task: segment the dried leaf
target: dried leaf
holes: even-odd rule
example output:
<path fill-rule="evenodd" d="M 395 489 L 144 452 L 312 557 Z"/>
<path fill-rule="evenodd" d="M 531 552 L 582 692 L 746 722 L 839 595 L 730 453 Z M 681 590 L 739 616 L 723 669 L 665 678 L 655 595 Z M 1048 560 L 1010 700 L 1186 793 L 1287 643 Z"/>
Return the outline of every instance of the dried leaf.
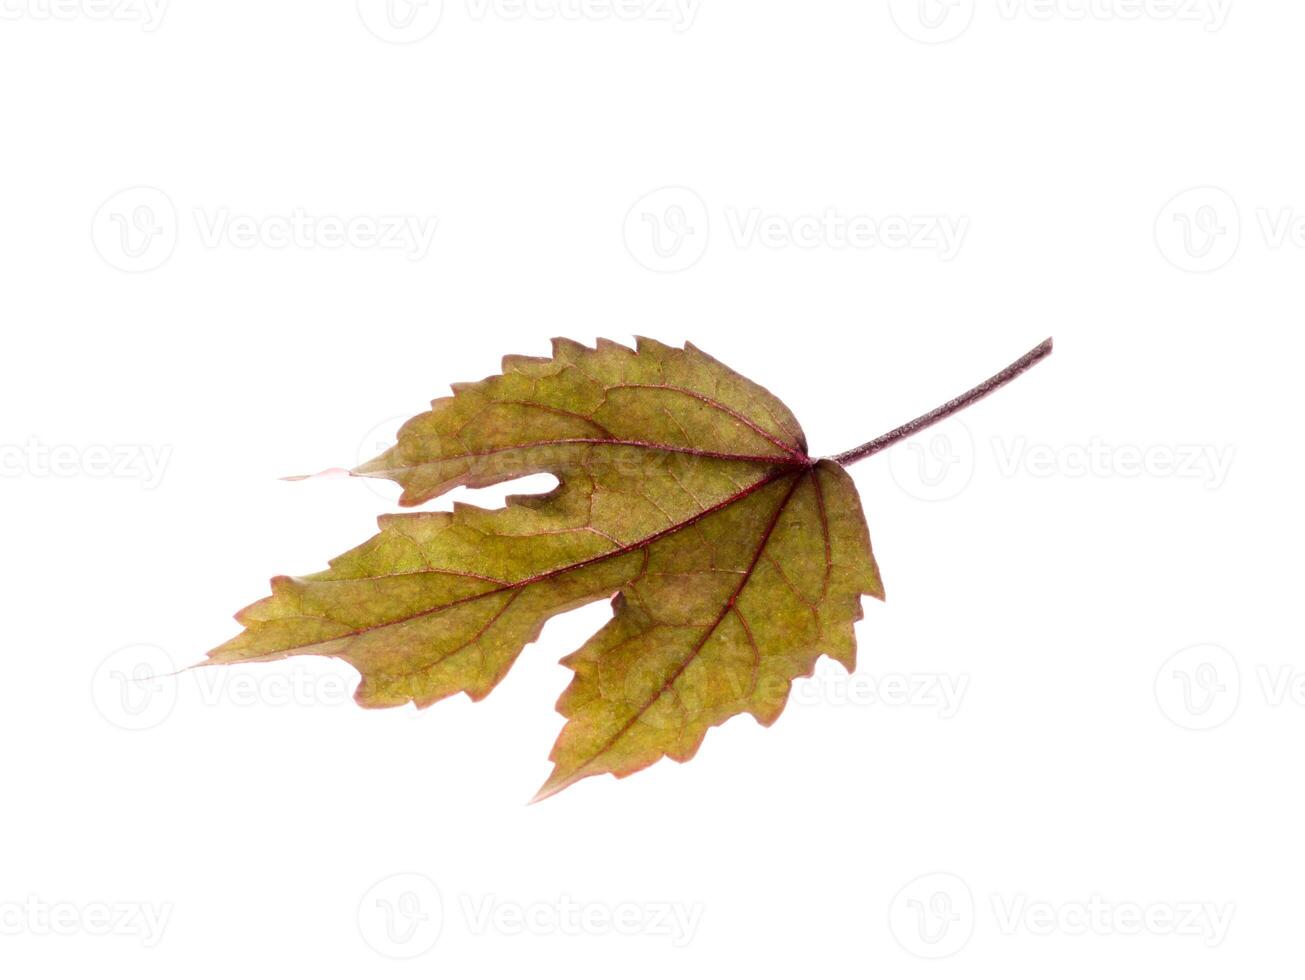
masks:
<path fill-rule="evenodd" d="M 313 576 L 273 579 L 271 595 L 237 614 L 245 631 L 209 654 L 209 663 L 265 661 L 306 654 L 340 657 L 361 672 L 356 701 L 367 708 L 431 703 L 461 691 L 478 701 L 489 693 L 551 616 L 615 593 L 612 621 L 564 662 L 576 675 L 557 705 L 567 721 L 551 755 L 554 767 L 540 798 L 596 773 L 630 774 L 666 756 L 682 761 L 693 757 L 709 728 L 745 711 L 767 726 L 781 714 L 794 677 L 809 675 L 823 653 L 853 670 L 861 595 L 884 596 L 855 486 L 838 462 L 810 459 L 798 421 L 775 396 L 693 347 L 679 349 L 641 338 L 635 351 L 604 340 L 594 349 L 557 339 L 551 358 L 505 357 L 501 375 L 461 386 L 403 426 L 396 446 L 354 473 L 399 482 L 404 506 L 419 504 L 458 486 L 483 487 L 532 473 L 552 473 L 560 485 L 546 495 L 509 497 L 504 508 L 490 511 L 458 503 L 451 512 L 386 515 L 378 535 Z"/>

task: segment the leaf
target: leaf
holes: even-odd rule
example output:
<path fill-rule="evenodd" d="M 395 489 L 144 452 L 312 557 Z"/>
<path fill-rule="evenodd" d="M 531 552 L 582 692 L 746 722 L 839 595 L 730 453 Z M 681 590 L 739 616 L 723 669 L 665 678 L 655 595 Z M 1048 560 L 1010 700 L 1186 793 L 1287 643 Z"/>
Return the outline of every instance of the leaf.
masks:
<path fill-rule="evenodd" d="M 683 762 L 695 754 L 709 728 L 745 711 L 769 726 L 783 710 L 794 677 L 810 675 L 822 653 L 855 668 L 854 622 L 861 618 L 861 595 L 884 596 L 855 486 L 839 464 L 810 458 L 799 423 L 777 398 L 689 344 L 681 350 L 642 338 L 634 351 L 605 340 L 594 349 L 556 339 L 551 358 L 505 357 L 502 374 L 464 385 L 403 426 L 395 447 L 353 472 L 392 479 L 403 487 L 402 505 L 421 504 L 458 486 L 483 487 L 532 473 L 552 473 L 560 485 L 545 495 L 511 497 L 496 511 L 456 503 L 452 511 L 383 515 L 379 534 L 312 576 L 274 578 L 271 595 L 237 614 L 245 631 L 209 654 L 209 663 L 264 661 L 305 654 L 339 657 L 361 672 L 356 699 L 364 707 L 429 704 L 461 691 L 478 701 L 489 693 L 551 616 L 614 594 L 612 621 L 563 662 L 575 673 L 557 708 L 568 719 L 551 754 L 554 769 L 539 798 L 596 773 L 628 775 L 666 756 Z"/>

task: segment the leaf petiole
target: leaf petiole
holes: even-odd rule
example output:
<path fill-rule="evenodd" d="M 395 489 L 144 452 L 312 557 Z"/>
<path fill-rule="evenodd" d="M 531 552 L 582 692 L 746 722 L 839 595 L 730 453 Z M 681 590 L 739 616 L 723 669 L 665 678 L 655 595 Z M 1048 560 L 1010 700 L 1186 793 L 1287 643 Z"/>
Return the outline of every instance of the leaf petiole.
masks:
<path fill-rule="evenodd" d="M 990 378 L 941 406 L 862 445 L 832 457 L 833 461 L 845 467 L 876 454 L 957 413 L 1004 386 L 1051 354 L 1053 349 L 1053 338 L 1048 339 Z"/>

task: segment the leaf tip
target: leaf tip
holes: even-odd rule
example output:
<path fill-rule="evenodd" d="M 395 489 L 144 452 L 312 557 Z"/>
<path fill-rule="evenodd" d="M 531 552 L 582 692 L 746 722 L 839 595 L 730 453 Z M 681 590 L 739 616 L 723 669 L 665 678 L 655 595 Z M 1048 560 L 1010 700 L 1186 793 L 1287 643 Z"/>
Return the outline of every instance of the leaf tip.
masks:
<path fill-rule="evenodd" d="M 564 774 L 559 768 L 555 767 L 553 772 L 532 798 L 528 801 L 528 805 L 534 805 L 553 796 L 572 785 L 582 777 L 576 774 Z"/>
<path fill-rule="evenodd" d="M 338 478 L 351 477 L 356 475 L 353 471 L 339 467 L 332 467 L 312 474 L 290 475 L 277 478 L 284 482 L 298 482 L 316 479 L 329 478 Z"/>

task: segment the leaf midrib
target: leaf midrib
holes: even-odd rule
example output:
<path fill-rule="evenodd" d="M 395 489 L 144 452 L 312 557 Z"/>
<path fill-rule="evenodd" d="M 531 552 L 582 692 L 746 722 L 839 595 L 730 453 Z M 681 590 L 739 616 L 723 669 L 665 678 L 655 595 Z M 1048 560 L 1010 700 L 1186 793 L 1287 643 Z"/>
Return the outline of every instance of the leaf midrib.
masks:
<path fill-rule="evenodd" d="M 361 627 L 322 642 L 334 642 L 411 622 L 457 606 L 539 583 L 586 567 L 622 557 L 648 547 L 657 541 L 686 529 L 709 516 L 739 503 L 784 476 L 814 470 L 814 464 L 804 465 L 792 464 L 774 470 L 748 486 L 719 502 L 640 540 L 583 560 L 554 568 L 486 591 L 463 597 L 384 622 Z M 271 653 L 288 653 L 302 647 L 292 646 Z M 800 479 L 794 481 L 795 488 Z"/>
<path fill-rule="evenodd" d="M 487 457 L 509 452 L 568 445 L 589 445 L 601 447 L 635 448 L 652 452 L 662 452 L 725 461 L 749 462 L 780 465 L 787 464 L 800 465 L 806 462 L 805 457 L 792 453 L 785 455 L 772 455 L 735 453 L 629 439 L 569 437 L 555 440 L 541 440 L 446 456 L 440 456 L 403 466 L 372 470 L 360 467 L 355 473 L 361 475 L 388 478 L 393 474 L 406 473 L 440 463 Z"/>

